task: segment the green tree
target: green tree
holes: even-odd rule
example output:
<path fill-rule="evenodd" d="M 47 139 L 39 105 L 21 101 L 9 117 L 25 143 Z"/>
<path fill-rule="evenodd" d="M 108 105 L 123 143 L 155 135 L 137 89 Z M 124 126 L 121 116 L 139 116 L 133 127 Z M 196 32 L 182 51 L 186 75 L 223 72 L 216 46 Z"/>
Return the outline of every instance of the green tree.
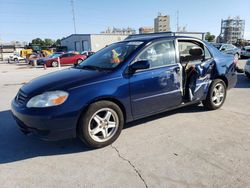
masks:
<path fill-rule="evenodd" d="M 55 42 L 56 47 L 57 46 L 60 46 L 61 44 L 61 39 L 57 39 Z"/>
<path fill-rule="evenodd" d="M 55 42 L 54 40 L 47 38 L 45 39 L 44 40 L 44 46 L 48 46 L 48 47 L 52 46 Z"/>
<path fill-rule="evenodd" d="M 209 42 L 213 42 L 215 38 L 215 35 L 211 35 L 210 31 L 209 33 L 208 31 L 205 36 L 205 40 L 207 40 Z"/>
<path fill-rule="evenodd" d="M 44 45 L 44 41 L 42 39 L 38 38 L 34 39 L 33 39 L 31 43 L 31 45 L 45 46 Z"/>

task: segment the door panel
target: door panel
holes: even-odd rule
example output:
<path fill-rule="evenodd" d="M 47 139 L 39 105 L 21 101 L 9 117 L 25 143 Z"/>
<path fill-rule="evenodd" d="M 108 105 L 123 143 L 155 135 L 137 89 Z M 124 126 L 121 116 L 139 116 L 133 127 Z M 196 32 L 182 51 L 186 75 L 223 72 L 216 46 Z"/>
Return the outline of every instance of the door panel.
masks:
<path fill-rule="evenodd" d="M 208 92 L 209 86 L 211 82 L 211 73 L 215 64 L 214 60 L 212 59 L 210 59 L 200 64 L 196 65 L 196 69 L 198 73 L 198 76 L 196 81 L 196 85 L 194 93 L 194 97 L 193 100 L 197 100 L 204 99 L 204 94 Z"/>
<path fill-rule="evenodd" d="M 180 65 L 176 63 L 175 54 L 175 50 L 174 46 L 173 41 L 165 41 L 156 42 L 152 44 L 148 47 L 140 54 L 138 56 L 135 61 L 140 60 L 145 60 L 149 61 L 150 65 L 150 69 L 144 71 L 140 71 L 130 76 L 130 90 L 132 110 L 134 118 L 136 118 L 155 113 L 181 104 L 182 100 L 182 94 L 180 84 L 181 80 L 180 69 Z"/>
<path fill-rule="evenodd" d="M 67 64 L 68 58 L 68 54 L 65 54 L 61 56 L 60 61 L 61 64 Z"/>
<path fill-rule="evenodd" d="M 177 65 L 172 66 L 141 72 L 132 76 L 130 79 L 130 89 L 132 108 L 133 113 L 134 117 L 138 117 L 146 115 L 155 113 L 165 109 L 173 107 L 181 104 L 182 100 L 182 95 L 180 87 L 180 76 L 178 72 L 179 66 Z"/>

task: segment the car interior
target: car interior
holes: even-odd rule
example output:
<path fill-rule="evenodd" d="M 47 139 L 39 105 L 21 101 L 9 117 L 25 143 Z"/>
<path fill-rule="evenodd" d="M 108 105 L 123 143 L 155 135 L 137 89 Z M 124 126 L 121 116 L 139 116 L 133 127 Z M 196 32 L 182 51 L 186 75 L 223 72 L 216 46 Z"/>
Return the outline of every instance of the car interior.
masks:
<path fill-rule="evenodd" d="M 197 70 L 197 66 L 195 65 L 199 65 L 201 64 L 206 60 L 204 51 L 204 47 L 201 43 L 193 41 L 187 41 L 183 40 L 179 41 L 178 41 L 180 60 L 180 62 L 182 66 L 183 70 L 182 72 L 183 76 L 183 95 L 184 101 L 192 101 L 193 99 L 194 94 L 196 86 L 196 82 L 200 75 L 199 70 Z"/>

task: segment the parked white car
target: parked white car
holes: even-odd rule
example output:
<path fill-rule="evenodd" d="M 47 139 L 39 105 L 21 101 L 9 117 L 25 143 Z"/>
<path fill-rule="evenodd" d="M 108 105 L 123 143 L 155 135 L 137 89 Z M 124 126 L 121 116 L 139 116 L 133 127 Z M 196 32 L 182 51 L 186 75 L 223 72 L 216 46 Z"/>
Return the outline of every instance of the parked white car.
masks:
<path fill-rule="evenodd" d="M 245 66 L 245 72 L 246 76 L 250 79 L 250 59 L 248 59 Z"/>
<path fill-rule="evenodd" d="M 19 54 L 15 53 L 14 54 L 9 56 L 9 58 L 12 62 L 13 61 L 17 62 L 25 60 L 25 58 L 21 57 Z"/>
<path fill-rule="evenodd" d="M 241 53 L 241 57 L 246 57 L 250 58 L 250 46 L 246 46 L 242 48 Z"/>

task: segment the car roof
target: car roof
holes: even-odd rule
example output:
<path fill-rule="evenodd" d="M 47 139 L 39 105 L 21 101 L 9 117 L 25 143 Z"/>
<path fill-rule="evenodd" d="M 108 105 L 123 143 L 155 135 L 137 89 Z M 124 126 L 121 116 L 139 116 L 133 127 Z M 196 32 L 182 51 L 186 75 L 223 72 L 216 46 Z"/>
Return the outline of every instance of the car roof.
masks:
<path fill-rule="evenodd" d="M 147 42 L 160 39 L 173 39 L 171 40 L 178 39 L 190 39 L 201 40 L 201 39 L 193 37 L 185 36 L 156 36 L 158 35 L 152 36 L 138 36 L 140 35 L 134 37 L 133 35 L 130 39 L 129 37 L 124 40 L 124 41 L 128 42 L 132 41 L 130 42 L 135 41 L 140 41 Z"/>

